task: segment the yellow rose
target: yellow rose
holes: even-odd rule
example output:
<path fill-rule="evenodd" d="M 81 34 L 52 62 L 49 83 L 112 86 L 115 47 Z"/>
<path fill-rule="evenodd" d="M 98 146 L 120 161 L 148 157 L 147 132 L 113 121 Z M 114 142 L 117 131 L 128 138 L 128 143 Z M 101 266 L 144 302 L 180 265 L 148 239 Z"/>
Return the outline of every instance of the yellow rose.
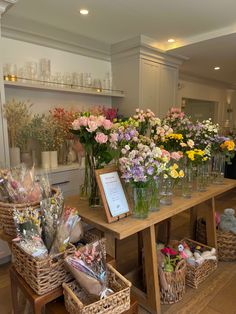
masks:
<path fill-rule="evenodd" d="M 185 171 L 181 170 L 179 172 L 179 177 L 182 178 L 184 177 L 184 172 Z"/>
<path fill-rule="evenodd" d="M 170 176 L 175 179 L 178 178 L 179 174 L 178 173 L 175 169 L 172 169 L 170 172 Z"/>

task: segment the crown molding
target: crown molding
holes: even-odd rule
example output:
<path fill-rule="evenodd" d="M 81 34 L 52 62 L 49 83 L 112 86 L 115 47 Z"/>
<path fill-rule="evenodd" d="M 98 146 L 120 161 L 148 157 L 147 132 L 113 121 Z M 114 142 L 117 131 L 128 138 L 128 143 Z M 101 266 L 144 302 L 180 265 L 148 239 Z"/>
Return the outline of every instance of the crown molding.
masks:
<path fill-rule="evenodd" d="M 10 7 L 15 4 L 18 0 L 0 0 L 0 15 L 4 14 L 9 8 Z"/>
<path fill-rule="evenodd" d="M 62 50 L 73 53 L 108 61 L 110 61 L 110 45 L 84 36 L 59 29 L 40 23 L 34 21 L 13 16 L 7 14 L 2 20 L 2 36 L 4 37 L 31 43 L 56 49 Z"/>
<path fill-rule="evenodd" d="M 114 60 L 122 58 L 126 58 L 132 56 L 139 56 L 144 59 L 146 58 L 155 62 L 166 64 L 175 67 L 179 67 L 184 61 L 188 60 L 188 58 L 173 53 L 167 52 L 156 47 L 154 40 L 148 37 L 143 35 L 139 35 L 130 39 L 119 42 L 111 46 L 111 58 Z"/>
<path fill-rule="evenodd" d="M 192 74 L 194 73 L 180 71 L 179 74 L 179 80 L 189 81 L 192 82 L 207 85 L 219 88 L 226 89 L 236 90 L 236 84 L 232 84 L 221 81 L 216 80 L 203 77 Z"/>

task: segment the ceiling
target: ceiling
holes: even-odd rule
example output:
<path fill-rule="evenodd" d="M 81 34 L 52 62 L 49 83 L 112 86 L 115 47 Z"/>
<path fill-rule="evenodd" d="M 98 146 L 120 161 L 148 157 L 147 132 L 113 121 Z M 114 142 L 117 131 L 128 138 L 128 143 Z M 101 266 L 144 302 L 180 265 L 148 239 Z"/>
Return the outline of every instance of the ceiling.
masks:
<path fill-rule="evenodd" d="M 33 32 L 34 26 L 38 33 L 39 24 L 47 28 L 53 28 L 62 34 L 66 32 L 74 35 L 92 39 L 105 45 L 111 45 L 120 41 L 142 34 L 154 39 L 158 48 L 171 51 L 191 58 L 184 63 L 182 70 L 197 76 L 213 79 L 218 81 L 232 84 L 236 84 L 236 56 L 236 0 L 230 0 L 219 1 L 213 0 L 196 1 L 190 0 L 91 0 L 19 0 L 3 17 L 3 24 L 14 25 L 18 28 L 24 27 L 24 31 L 28 26 L 28 31 Z M 78 12 L 82 8 L 87 8 L 90 12 L 88 16 L 83 16 Z M 211 69 L 216 65 L 221 66 L 221 70 L 217 72 Z M 166 41 L 171 37 L 177 41 L 172 45 Z"/>

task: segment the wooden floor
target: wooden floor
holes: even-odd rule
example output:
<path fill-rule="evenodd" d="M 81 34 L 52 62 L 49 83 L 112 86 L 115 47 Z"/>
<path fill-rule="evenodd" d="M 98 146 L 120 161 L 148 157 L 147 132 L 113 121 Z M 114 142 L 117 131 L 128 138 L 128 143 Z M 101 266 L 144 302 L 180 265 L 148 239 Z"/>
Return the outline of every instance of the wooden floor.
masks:
<path fill-rule="evenodd" d="M 198 290 L 188 288 L 183 300 L 176 304 L 169 306 L 162 306 L 162 313 L 169 314 L 236 314 L 236 262 L 234 263 L 220 263 L 216 272 L 212 275 L 202 284 Z M 132 270 L 137 264 L 137 260 L 138 256 L 135 254 L 137 247 L 137 242 L 135 237 L 131 237 L 118 243 L 118 268 L 122 273 L 126 273 Z M 0 314 L 12 314 L 11 303 L 11 298 L 10 283 L 8 271 L 10 264 L 0 266 Z M 172 222 L 171 234 L 171 238 L 176 239 L 180 239 L 188 235 L 189 231 L 189 211 L 175 217 Z M 225 208 L 230 207 L 236 209 L 236 191 L 232 191 L 217 199 L 216 206 L 216 210 L 221 212 Z M 204 215 L 204 206 L 199 209 L 200 216 Z M 140 314 L 146 314 L 149 313 L 140 308 Z"/>

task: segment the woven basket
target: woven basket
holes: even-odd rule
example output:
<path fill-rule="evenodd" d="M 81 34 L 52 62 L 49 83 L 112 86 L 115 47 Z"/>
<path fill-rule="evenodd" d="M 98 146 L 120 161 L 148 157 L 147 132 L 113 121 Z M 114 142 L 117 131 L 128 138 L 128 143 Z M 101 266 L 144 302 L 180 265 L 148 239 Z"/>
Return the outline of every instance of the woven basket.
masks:
<path fill-rule="evenodd" d="M 65 269 L 64 264 L 64 258 L 69 254 L 73 254 L 76 248 L 72 245 L 63 253 L 57 254 L 56 256 L 50 257 L 43 260 L 37 260 L 33 257 L 20 248 L 17 242 L 12 241 L 12 253 L 14 257 L 13 261 L 16 271 L 24 278 L 27 283 L 38 295 L 42 295 L 60 286 L 63 282 L 67 282 L 73 279 L 72 278 L 71 274 Z M 92 233 L 88 231 L 84 234 L 83 241 L 87 243 L 91 243 L 99 239 L 97 235 Z"/>
<path fill-rule="evenodd" d="M 186 268 L 186 264 L 185 260 L 181 260 L 176 267 L 176 270 L 173 272 L 164 272 L 159 266 L 159 277 L 164 276 L 167 286 L 166 288 L 162 283 L 164 278 L 160 278 L 160 291 L 161 303 L 164 304 L 172 304 L 177 302 L 180 301 L 185 293 L 185 286 Z"/>
<path fill-rule="evenodd" d="M 98 301 L 93 298 L 87 293 L 83 290 L 75 280 L 70 283 L 63 283 L 63 289 L 65 304 L 67 311 L 71 314 L 102 314 L 106 313 L 113 314 L 119 314 L 130 309 L 130 291 L 131 283 L 115 270 L 111 265 L 107 264 L 108 274 L 108 287 L 112 289 L 114 293 L 106 298 Z"/>
<path fill-rule="evenodd" d="M 24 211 L 25 209 L 29 207 L 38 208 L 40 204 L 39 203 L 39 202 L 30 203 L 26 204 L 27 203 L 22 204 L 8 203 L 0 202 L 0 223 L 2 226 L 4 232 L 8 235 L 14 237 L 12 238 L 16 237 L 16 228 L 13 216 L 13 212 L 14 208 L 16 208 L 20 211 Z"/>
<path fill-rule="evenodd" d="M 218 229 L 216 230 L 217 240 L 217 248 L 218 258 L 220 261 L 229 262 L 236 261 L 236 234 L 229 232 L 222 231 Z M 200 242 L 205 243 L 207 242 L 206 238 L 206 224 L 204 220 L 200 218 L 197 222 L 196 235 L 197 240 Z"/>
<path fill-rule="evenodd" d="M 186 284 L 191 287 L 197 289 L 200 283 L 201 283 L 211 274 L 216 270 L 218 264 L 217 260 L 206 260 L 200 265 L 194 266 L 187 263 Z M 212 248 L 201 243 L 188 239 L 184 239 L 183 241 L 187 243 L 187 244 L 191 246 L 191 244 L 198 245 L 202 247 L 204 247 L 208 250 L 211 250 Z"/>
<path fill-rule="evenodd" d="M 15 223 L 14 220 L 13 216 L 14 208 L 18 209 L 19 211 L 23 211 L 29 207 L 38 208 L 39 208 L 40 204 L 40 202 L 32 202 L 20 204 L 10 203 L 0 202 L 0 225 L 2 225 L 3 231 L 8 235 L 13 237 L 14 238 L 17 236 Z M 55 194 L 59 191 L 58 190 L 54 188 L 52 188 L 52 193 Z"/>

